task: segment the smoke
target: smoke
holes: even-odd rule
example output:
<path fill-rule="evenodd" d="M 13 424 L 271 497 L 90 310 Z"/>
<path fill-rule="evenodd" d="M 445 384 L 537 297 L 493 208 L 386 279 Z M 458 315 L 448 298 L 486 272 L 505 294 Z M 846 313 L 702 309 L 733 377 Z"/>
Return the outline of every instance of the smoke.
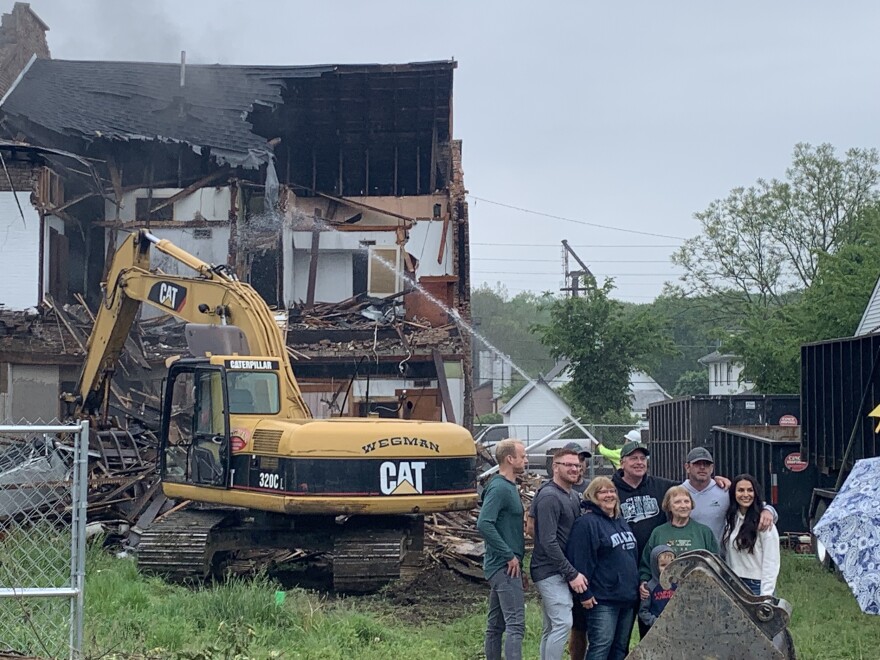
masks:
<path fill-rule="evenodd" d="M 209 26 L 212 16 L 222 12 L 221 6 L 199 3 L 203 11 L 194 11 L 197 3 L 186 3 L 177 6 L 164 0 L 75 0 L 33 0 L 30 6 L 50 28 L 47 38 L 52 57 L 57 59 L 174 62 L 179 60 L 181 50 L 187 50 L 187 62 L 202 63 L 218 59 L 215 54 L 229 49 L 228 35 L 214 33 L 206 40 L 204 30 Z M 193 20 L 190 16 L 197 17 L 201 14 L 201 20 Z M 188 23 L 192 25 L 192 29 L 182 28 Z"/>

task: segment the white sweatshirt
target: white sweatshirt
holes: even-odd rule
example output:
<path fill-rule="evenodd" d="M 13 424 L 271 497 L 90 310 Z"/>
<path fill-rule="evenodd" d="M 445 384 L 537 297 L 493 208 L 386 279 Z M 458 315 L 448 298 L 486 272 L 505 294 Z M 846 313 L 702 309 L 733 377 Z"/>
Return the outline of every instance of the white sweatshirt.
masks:
<path fill-rule="evenodd" d="M 726 543 L 726 559 L 729 566 L 738 577 L 761 580 L 761 595 L 774 595 L 780 566 L 780 546 L 778 532 L 774 524 L 766 531 L 758 533 L 752 554 L 745 550 L 738 550 L 734 544 L 744 519 L 743 514 L 738 512 L 736 516 L 735 526 Z"/>

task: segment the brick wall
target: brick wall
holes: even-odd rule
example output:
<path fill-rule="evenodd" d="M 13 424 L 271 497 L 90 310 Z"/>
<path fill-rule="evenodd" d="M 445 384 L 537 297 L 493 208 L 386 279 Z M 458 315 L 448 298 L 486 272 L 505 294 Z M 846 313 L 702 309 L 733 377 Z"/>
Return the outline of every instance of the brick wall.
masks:
<path fill-rule="evenodd" d="M 454 230 L 454 239 L 453 255 L 454 271 L 459 277 L 454 296 L 455 308 L 467 323 L 471 325 L 469 228 L 468 209 L 462 164 L 462 140 L 452 140 L 452 175 L 449 187 L 451 214 Z M 464 405 L 462 425 L 472 429 L 473 421 L 473 373 L 472 338 L 470 334 L 461 332 L 464 381 Z"/>
<path fill-rule="evenodd" d="M 24 192 L 28 194 L 36 189 L 40 168 L 29 163 L 17 162 L 12 162 L 6 159 L 6 170 L 9 176 L 0 167 L 0 191 L 10 191 L 14 189 L 17 192 Z M 22 202 L 29 200 L 29 197 L 24 197 Z M 10 179 L 12 183 L 10 187 Z"/>
<path fill-rule="evenodd" d="M 0 97 L 5 94 L 34 54 L 42 58 L 51 58 L 46 38 L 48 27 L 33 11 L 28 3 L 16 2 L 11 12 L 3 15 L 0 25 Z"/>

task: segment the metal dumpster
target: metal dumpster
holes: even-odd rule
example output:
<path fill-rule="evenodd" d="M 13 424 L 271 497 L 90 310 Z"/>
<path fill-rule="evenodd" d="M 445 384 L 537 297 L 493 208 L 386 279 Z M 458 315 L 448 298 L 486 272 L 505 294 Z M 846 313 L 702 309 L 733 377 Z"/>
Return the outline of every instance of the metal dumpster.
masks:
<path fill-rule="evenodd" d="M 773 395 L 741 394 L 737 395 L 701 395 L 678 398 L 649 405 L 648 411 L 648 442 L 651 453 L 650 468 L 652 474 L 671 479 L 683 479 L 685 458 L 690 449 L 696 446 L 713 447 L 712 426 L 778 425 L 781 420 L 797 425 L 800 412 L 800 400 L 798 395 Z"/>
<path fill-rule="evenodd" d="M 747 473 L 756 477 L 762 488 L 761 498 L 775 507 L 779 515 L 777 527 L 780 533 L 808 531 L 809 527 L 808 515 L 811 497 L 818 473 L 816 465 L 802 460 L 800 452 L 800 426 L 739 426 L 735 427 L 714 427 L 712 430 L 716 471 L 732 479 L 738 474 Z"/>

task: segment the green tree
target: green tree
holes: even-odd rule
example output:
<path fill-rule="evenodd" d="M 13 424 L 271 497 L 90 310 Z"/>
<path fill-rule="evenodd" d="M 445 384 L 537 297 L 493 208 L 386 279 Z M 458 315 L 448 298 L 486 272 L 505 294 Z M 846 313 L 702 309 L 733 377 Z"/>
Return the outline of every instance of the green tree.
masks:
<path fill-rule="evenodd" d="M 550 370 L 555 364 L 548 350 L 530 330 L 533 323 L 545 321 L 549 314 L 542 310 L 542 305 L 550 296 L 524 292 L 510 298 L 504 286 L 500 284 L 493 289 L 485 286 L 474 289 L 471 297 L 472 313 L 477 331 L 531 376 L 535 377 Z M 479 351 L 485 348 L 477 339 L 476 342 Z"/>
<path fill-rule="evenodd" d="M 811 286 L 799 295 L 793 297 L 787 305 L 773 309 L 753 309 L 743 318 L 740 331 L 726 342 L 726 350 L 742 355 L 744 359 L 743 377 L 755 383 L 759 390 L 765 392 L 798 392 L 800 383 L 800 346 L 804 343 L 853 335 L 880 274 L 880 207 L 875 205 L 864 211 L 848 230 L 845 240 L 834 253 L 822 253 L 817 260 L 817 271 Z"/>
<path fill-rule="evenodd" d="M 555 359 L 567 358 L 570 362 L 571 382 L 566 385 L 565 392 L 575 414 L 588 419 L 596 419 L 609 412 L 629 408 L 629 374 L 634 367 L 648 370 L 655 365 L 658 354 L 668 347 L 668 341 L 663 332 L 646 312 L 625 313 L 623 303 L 612 299 L 610 295 L 614 288 L 612 280 L 607 280 L 601 287 L 592 282 L 583 297 L 556 299 L 547 305 L 550 317 L 547 323 L 535 325 L 535 329 Z"/>
<path fill-rule="evenodd" d="M 878 224 L 876 213 L 880 178 L 877 150 L 850 149 L 839 159 L 830 145 L 797 144 L 784 181 L 759 179 L 753 187 L 733 189 L 726 199 L 714 201 L 705 211 L 694 215 L 701 225 L 701 234 L 685 242 L 672 260 L 686 270 L 676 291 L 679 295 L 709 297 L 720 303 L 716 337 L 722 340 L 721 350 L 743 357 L 743 376 L 763 392 L 797 392 L 799 385 L 799 348 L 802 343 L 851 334 L 878 275 L 876 240 Z"/>
<path fill-rule="evenodd" d="M 695 369 L 684 372 L 679 377 L 672 391 L 674 397 L 704 394 L 708 394 L 709 388 L 709 380 L 706 368 L 702 369 Z"/>
<path fill-rule="evenodd" d="M 876 201 L 880 159 L 876 150 L 849 149 L 840 160 L 831 145 L 797 144 L 784 181 L 759 179 L 751 188 L 735 188 L 726 198 L 712 202 L 706 210 L 695 214 L 702 232 L 686 242 L 671 259 L 686 270 L 679 289 L 687 295 L 715 295 L 723 299 L 726 311 L 735 319 L 750 307 L 772 308 L 785 305 L 787 292 L 808 288 L 817 276 L 821 255 L 834 253 L 852 232 L 852 225 L 862 212 Z"/>

